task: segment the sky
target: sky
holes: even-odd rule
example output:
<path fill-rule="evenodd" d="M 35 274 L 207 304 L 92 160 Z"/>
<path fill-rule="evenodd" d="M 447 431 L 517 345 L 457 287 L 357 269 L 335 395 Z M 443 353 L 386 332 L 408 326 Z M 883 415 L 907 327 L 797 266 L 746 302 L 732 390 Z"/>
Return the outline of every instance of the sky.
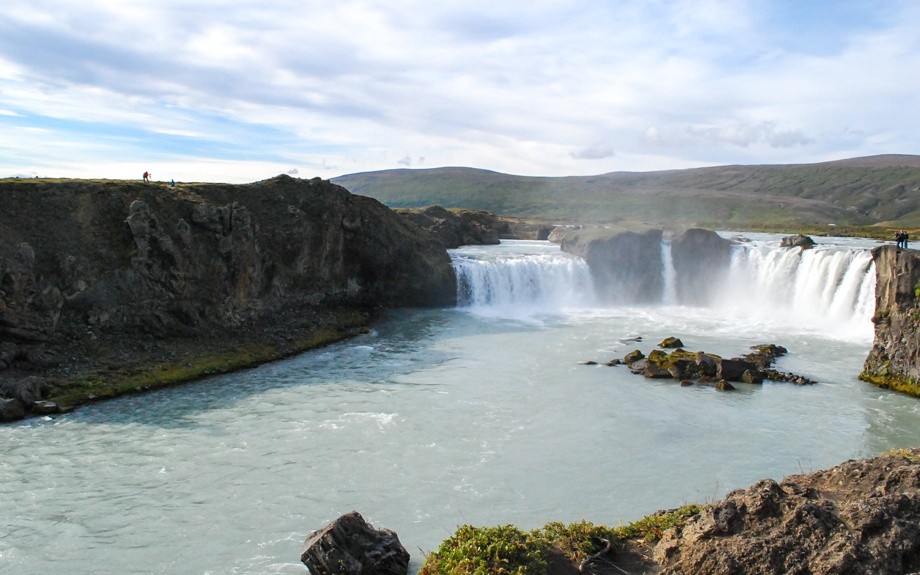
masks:
<path fill-rule="evenodd" d="M 920 3 L 915 0 L 526 0 L 79 0 L 3 0 L 0 10 L 0 177 L 137 178 L 149 170 L 155 180 L 253 182 L 285 173 L 306 179 L 385 169 L 466 166 L 531 176 L 593 175 L 615 171 L 643 171 L 731 164 L 807 163 L 887 153 L 920 154 Z"/>

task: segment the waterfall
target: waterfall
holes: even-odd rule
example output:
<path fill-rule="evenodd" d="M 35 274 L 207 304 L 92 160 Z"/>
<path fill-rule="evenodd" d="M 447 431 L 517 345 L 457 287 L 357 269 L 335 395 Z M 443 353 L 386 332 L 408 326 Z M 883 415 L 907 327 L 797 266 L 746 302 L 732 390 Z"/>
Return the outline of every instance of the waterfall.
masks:
<path fill-rule="evenodd" d="M 675 305 L 677 302 L 677 296 L 675 272 L 672 256 L 671 245 L 671 241 L 662 241 L 661 246 L 662 274 L 662 282 L 663 286 L 662 301 L 663 305 Z"/>
<path fill-rule="evenodd" d="M 833 332 L 843 337 L 863 340 L 871 336 L 875 299 L 875 272 L 871 254 L 867 248 L 821 245 L 809 250 L 779 248 L 774 240 L 736 244 L 727 269 L 714 275 L 707 288 L 711 292 L 702 308 L 729 318 L 751 323 L 776 322 Z M 573 308 L 588 308 L 597 306 L 590 269 L 582 259 L 562 252 L 553 243 L 533 241 L 507 241 L 498 246 L 471 246 L 451 251 L 458 287 L 458 305 L 481 313 L 517 317 L 534 313 L 551 313 Z M 661 243 L 661 305 L 691 305 L 682 300 L 677 286 L 687 287 L 673 265 L 670 241 Z"/>
<path fill-rule="evenodd" d="M 750 245 L 735 246 L 723 290 L 719 291 L 715 308 L 761 318 L 774 318 L 800 325 L 809 325 L 857 335 L 871 332 L 871 318 L 874 312 L 875 298 L 875 270 L 871 254 L 867 249 L 844 248 L 821 246 L 806 250 Z"/>
<path fill-rule="evenodd" d="M 473 246 L 450 251 L 457 278 L 459 307 L 523 312 L 534 311 L 554 312 L 567 308 L 589 305 L 594 300 L 590 270 L 583 260 L 560 251 L 556 245 L 547 242 L 527 241 L 504 241 L 501 246 Z"/>

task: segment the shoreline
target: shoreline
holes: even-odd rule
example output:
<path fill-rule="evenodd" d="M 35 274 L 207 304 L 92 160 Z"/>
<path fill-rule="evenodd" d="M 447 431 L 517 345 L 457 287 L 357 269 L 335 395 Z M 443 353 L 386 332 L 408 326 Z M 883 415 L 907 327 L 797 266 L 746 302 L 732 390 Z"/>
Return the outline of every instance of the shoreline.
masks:
<path fill-rule="evenodd" d="M 242 371 L 346 340 L 366 332 L 374 316 L 371 310 L 352 308 L 310 310 L 303 315 L 270 325 L 256 324 L 217 334 L 168 338 L 128 337 L 123 334 L 90 334 L 85 343 L 78 343 L 62 349 L 59 353 L 69 358 L 57 365 L 35 370 L 4 371 L 0 377 L 0 384 L 20 381 L 40 390 L 40 400 L 56 403 L 57 409 L 47 411 L 37 410 L 27 411 L 25 418 L 68 412 L 86 404 L 199 381 L 210 376 Z"/>

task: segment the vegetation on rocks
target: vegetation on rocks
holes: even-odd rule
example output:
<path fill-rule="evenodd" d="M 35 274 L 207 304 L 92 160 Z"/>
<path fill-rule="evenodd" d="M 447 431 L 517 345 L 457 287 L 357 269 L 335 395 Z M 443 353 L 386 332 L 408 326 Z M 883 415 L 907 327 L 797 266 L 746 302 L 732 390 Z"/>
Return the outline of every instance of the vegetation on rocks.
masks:
<path fill-rule="evenodd" d="M 654 542 L 658 540 L 666 530 L 681 524 L 700 512 L 701 506 L 687 505 L 678 509 L 661 511 L 624 526 L 610 527 L 584 521 L 568 524 L 553 522 L 533 531 L 524 531 L 512 525 L 489 527 L 462 526 L 434 552 L 428 555 L 420 571 L 421 575 L 538 575 L 546 573 L 553 560 L 563 560 L 576 568 L 592 556 L 604 551 L 608 541 L 611 545 L 610 554 L 615 555 L 630 541 Z"/>

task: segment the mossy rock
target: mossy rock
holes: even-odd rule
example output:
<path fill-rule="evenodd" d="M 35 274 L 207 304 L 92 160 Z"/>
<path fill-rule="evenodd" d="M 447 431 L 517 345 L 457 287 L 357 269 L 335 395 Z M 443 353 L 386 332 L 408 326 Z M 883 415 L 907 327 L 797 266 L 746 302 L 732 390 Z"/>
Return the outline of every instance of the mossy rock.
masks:
<path fill-rule="evenodd" d="M 645 359 L 645 355 L 639 350 L 637 349 L 625 355 L 623 359 L 623 363 L 628 364 L 633 363 L 640 360 Z"/>
<path fill-rule="evenodd" d="M 659 343 L 659 347 L 666 349 L 680 348 L 684 347 L 684 344 L 679 338 L 671 336 L 666 338 Z"/>

